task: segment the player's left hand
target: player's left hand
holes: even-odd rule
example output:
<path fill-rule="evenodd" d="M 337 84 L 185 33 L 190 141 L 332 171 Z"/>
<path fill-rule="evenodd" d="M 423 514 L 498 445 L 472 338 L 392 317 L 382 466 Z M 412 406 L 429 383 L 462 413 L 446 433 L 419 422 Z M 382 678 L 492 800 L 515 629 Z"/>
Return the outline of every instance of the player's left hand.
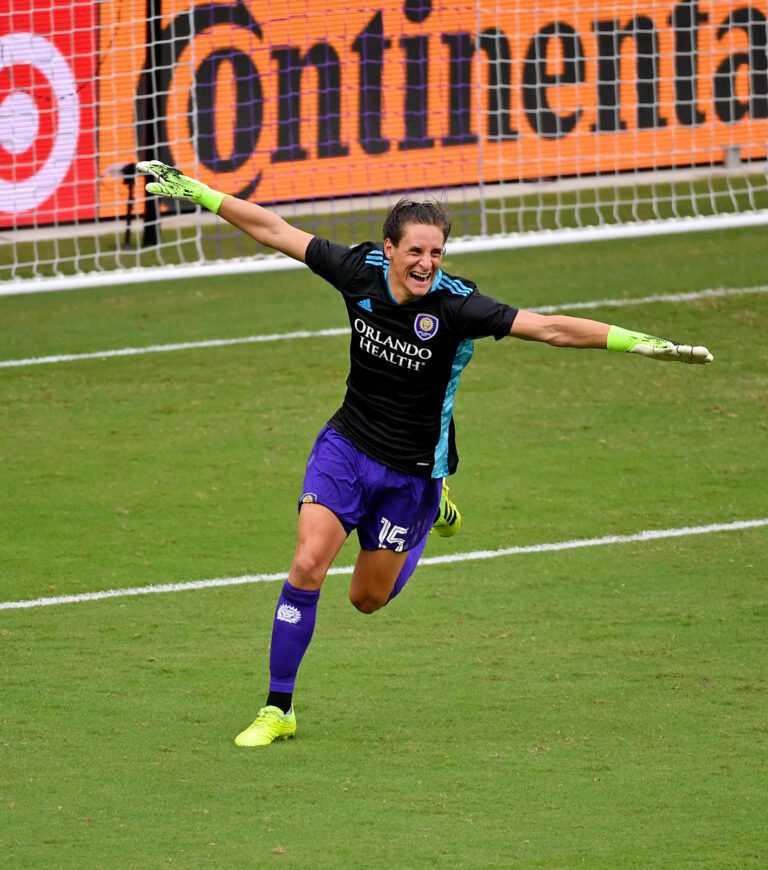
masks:
<path fill-rule="evenodd" d="M 695 346 L 677 343 L 670 340 L 648 335 L 640 335 L 637 342 L 628 352 L 641 354 L 650 358 L 662 361 L 674 361 L 692 364 L 705 364 L 713 362 L 713 356 L 706 346 Z"/>
<path fill-rule="evenodd" d="M 640 354 L 650 358 L 665 361 L 674 361 L 692 364 L 704 364 L 713 362 L 713 354 L 704 346 L 694 346 L 680 343 L 653 335 L 631 331 L 614 325 L 609 328 L 606 344 L 608 350 Z"/>

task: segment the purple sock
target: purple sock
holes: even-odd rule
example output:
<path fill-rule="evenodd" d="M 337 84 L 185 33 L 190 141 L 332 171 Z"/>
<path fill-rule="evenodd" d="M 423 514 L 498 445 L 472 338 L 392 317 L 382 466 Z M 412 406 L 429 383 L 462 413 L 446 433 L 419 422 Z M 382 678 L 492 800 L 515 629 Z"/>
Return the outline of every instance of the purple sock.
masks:
<path fill-rule="evenodd" d="M 270 655 L 270 691 L 293 693 L 298 668 L 311 640 L 315 625 L 317 606 L 320 590 L 302 590 L 294 587 L 286 580 L 278 601 L 274 619 Z"/>
<path fill-rule="evenodd" d="M 407 556 L 388 599 L 388 603 L 401 592 L 413 573 L 424 551 L 428 537 L 428 533 L 415 547 L 408 551 Z"/>

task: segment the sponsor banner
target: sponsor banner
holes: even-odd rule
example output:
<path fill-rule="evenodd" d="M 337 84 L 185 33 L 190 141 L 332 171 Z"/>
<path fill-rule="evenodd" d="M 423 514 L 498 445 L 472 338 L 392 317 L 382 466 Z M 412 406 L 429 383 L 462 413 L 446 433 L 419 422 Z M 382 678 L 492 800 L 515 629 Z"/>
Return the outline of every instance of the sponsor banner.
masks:
<path fill-rule="evenodd" d="M 91 2 L 58 3 L 54 0 L 12 0 L 9 14 L 0 14 L 0 227 L 20 226 L 94 218 L 96 211 L 95 83 L 97 54 L 95 48 L 95 5 Z"/>
<path fill-rule="evenodd" d="M 0 124 L 0 183 L 13 185 L 18 220 L 84 219 L 93 213 L 93 104 L 98 99 L 98 199 L 101 218 L 124 213 L 127 187 L 119 170 L 150 154 L 137 152 L 137 120 L 154 124 L 155 155 L 223 190 L 267 203 L 487 182 L 531 180 L 723 162 L 725 149 L 737 147 L 744 158 L 765 158 L 768 138 L 768 2 L 633 0 L 511 0 L 503 5 L 417 0 L 387 0 L 363 6 L 337 0 L 228 1 L 155 0 L 161 10 L 151 68 L 146 47 L 146 0 L 57 4 L 49 1 L 13 0 L 13 33 L 29 33 L 25 73 L 21 42 L 3 43 L 0 64 L 12 65 L 15 84 L 9 91 L 9 73 L 0 82 L 1 117 L 26 115 L 31 119 L 11 136 Z M 93 22 L 98 5 L 98 51 L 93 51 Z M 77 154 L 77 187 L 73 186 L 73 153 Z"/>
<path fill-rule="evenodd" d="M 122 36 L 101 38 L 126 48 L 104 80 L 119 99 L 102 100 L 102 125 L 126 159 L 132 159 L 128 116 L 136 88 L 161 95 L 160 157 L 198 175 L 210 185 L 267 203 L 395 190 L 719 163 L 727 146 L 739 146 L 743 158 L 765 157 L 768 128 L 768 65 L 766 61 L 766 5 L 687 0 L 681 3 L 527 0 L 483 8 L 431 0 L 387 0 L 361 8 L 338 0 L 285 0 L 276 16 L 274 4 L 256 1 L 244 4 L 165 2 L 160 74 L 140 81 L 129 70 L 140 68 L 143 21 L 129 37 L 124 23 L 136 11 L 131 0 L 118 0 L 107 8 Z"/>

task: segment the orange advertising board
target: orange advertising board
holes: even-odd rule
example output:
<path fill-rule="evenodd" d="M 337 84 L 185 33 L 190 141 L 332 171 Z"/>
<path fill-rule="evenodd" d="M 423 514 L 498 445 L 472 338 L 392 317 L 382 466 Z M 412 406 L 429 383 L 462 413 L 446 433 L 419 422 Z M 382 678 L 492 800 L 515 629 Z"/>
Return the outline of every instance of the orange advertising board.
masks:
<path fill-rule="evenodd" d="M 267 203 L 487 182 L 514 181 L 722 162 L 725 147 L 738 146 L 744 159 L 765 158 L 768 138 L 768 80 L 766 6 L 701 0 L 674 3 L 606 0 L 517 0 L 498 5 L 418 0 L 386 0 L 363 7 L 338 0 L 228 3 L 164 0 L 154 59 L 159 72 L 142 71 L 146 65 L 144 0 L 118 0 L 101 6 L 101 64 L 99 104 L 101 169 L 137 159 L 135 128 L 137 92 L 152 93 L 157 114 L 156 155 L 218 188 Z M 114 181 L 105 180 L 101 202 L 115 201 Z"/>

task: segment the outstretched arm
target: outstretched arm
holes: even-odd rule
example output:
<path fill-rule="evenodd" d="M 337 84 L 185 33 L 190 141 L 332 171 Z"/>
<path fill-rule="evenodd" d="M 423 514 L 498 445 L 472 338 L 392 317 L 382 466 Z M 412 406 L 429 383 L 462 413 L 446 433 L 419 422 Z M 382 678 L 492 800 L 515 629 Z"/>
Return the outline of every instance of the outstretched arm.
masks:
<path fill-rule="evenodd" d="M 258 242 L 281 252 L 304 263 L 307 246 L 314 236 L 290 225 L 275 213 L 258 205 L 214 190 L 204 183 L 184 175 L 179 170 L 157 161 L 145 161 L 137 164 L 137 170 L 141 173 L 156 175 L 159 180 L 148 184 L 146 189 L 150 193 L 188 201 L 198 204 L 220 216 Z"/>
<path fill-rule="evenodd" d="M 218 211 L 220 216 L 259 242 L 303 262 L 308 245 L 313 235 L 292 226 L 275 213 L 256 204 L 230 196 L 225 196 Z"/>
<path fill-rule="evenodd" d="M 706 347 L 681 344 L 670 340 L 642 333 L 630 331 L 598 321 L 562 315 L 546 316 L 520 309 L 510 331 L 511 336 L 527 340 L 542 341 L 557 347 L 598 348 L 635 353 L 662 360 L 702 364 L 712 362 L 713 356 Z"/>

